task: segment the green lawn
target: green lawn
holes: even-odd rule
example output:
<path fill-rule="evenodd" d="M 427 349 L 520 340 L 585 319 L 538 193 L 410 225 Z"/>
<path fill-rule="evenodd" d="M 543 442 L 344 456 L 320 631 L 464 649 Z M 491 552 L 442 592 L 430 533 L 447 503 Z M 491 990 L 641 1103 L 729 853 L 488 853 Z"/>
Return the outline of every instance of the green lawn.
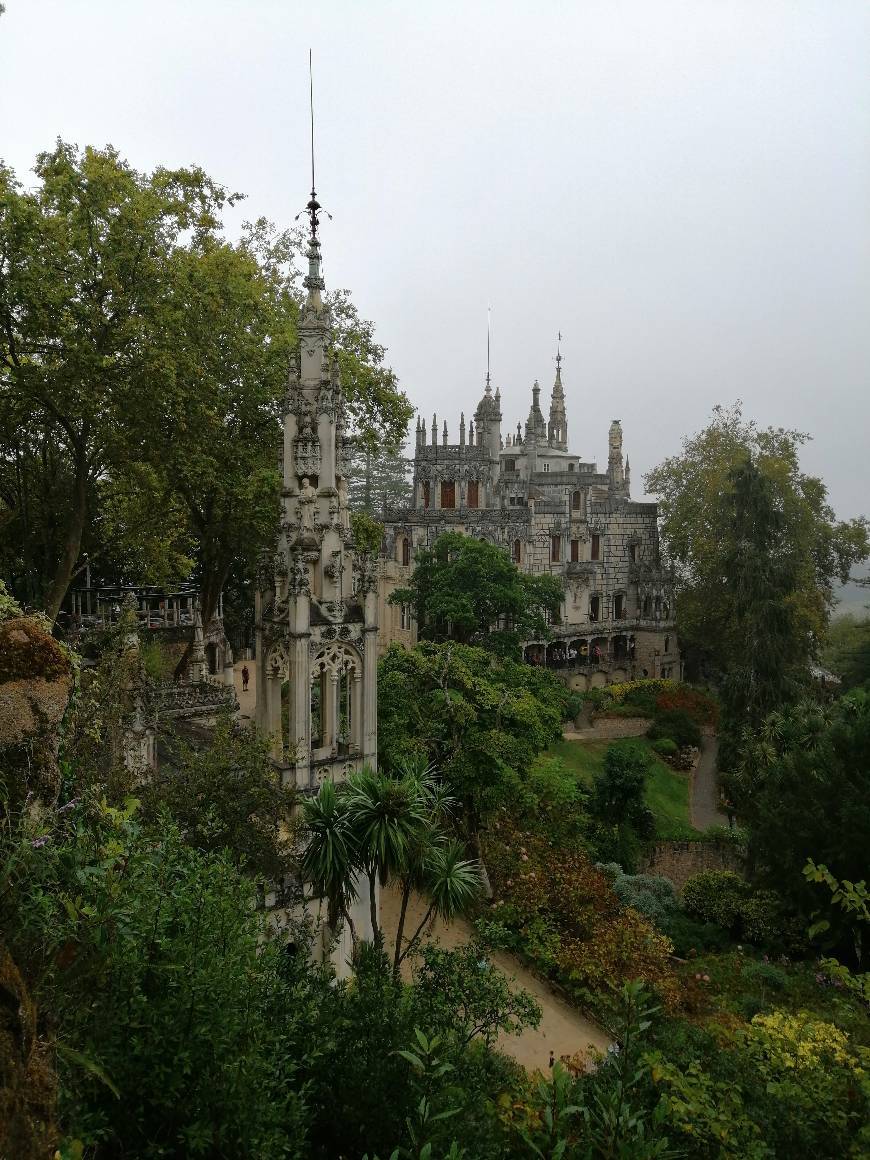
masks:
<path fill-rule="evenodd" d="M 646 800 L 656 819 L 656 836 L 663 839 L 697 838 L 700 833 L 691 826 L 689 819 L 689 776 L 670 769 L 652 750 L 646 738 L 635 738 L 632 742 L 647 749 L 653 762 L 646 786 Z M 561 759 L 569 770 L 573 771 L 581 781 L 591 785 L 594 775 L 603 768 L 605 753 L 612 742 L 603 740 L 577 741 L 562 741 L 553 744 L 548 751 Z"/>

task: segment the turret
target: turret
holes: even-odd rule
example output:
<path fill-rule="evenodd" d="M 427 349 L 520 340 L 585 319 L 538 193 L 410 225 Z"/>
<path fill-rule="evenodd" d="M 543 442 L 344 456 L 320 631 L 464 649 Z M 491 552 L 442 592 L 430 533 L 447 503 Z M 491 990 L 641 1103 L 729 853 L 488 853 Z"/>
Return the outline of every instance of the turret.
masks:
<path fill-rule="evenodd" d="M 621 497 L 625 491 L 625 481 L 623 465 L 622 444 L 622 430 L 620 420 L 616 419 L 611 422 L 609 430 L 608 477 L 608 490 L 612 496 Z"/>
<path fill-rule="evenodd" d="M 559 345 L 557 346 L 556 367 L 556 374 L 551 399 L 548 429 L 548 441 L 550 446 L 562 450 L 567 450 L 567 422 L 564 395 L 561 377 L 561 364 L 562 358 Z"/>

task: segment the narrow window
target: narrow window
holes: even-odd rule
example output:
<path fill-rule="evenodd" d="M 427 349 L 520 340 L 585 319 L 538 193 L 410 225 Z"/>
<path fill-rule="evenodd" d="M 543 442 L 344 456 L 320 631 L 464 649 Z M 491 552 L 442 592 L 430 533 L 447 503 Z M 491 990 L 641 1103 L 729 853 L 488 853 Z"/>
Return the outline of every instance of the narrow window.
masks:
<path fill-rule="evenodd" d="M 594 561 L 600 560 L 600 535 L 594 533 L 591 538 L 591 559 Z"/>
<path fill-rule="evenodd" d="M 589 611 L 589 621 L 598 621 L 600 616 L 600 596 L 594 595 L 590 598 Z"/>
<path fill-rule="evenodd" d="M 614 596 L 614 619 L 622 619 L 624 616 L 624 597 L 621 593 Z"/>
<path fill-rule="evenodd" d="M 644 597 L 643 604 L 642 614 L 644 618 L 649 619 L 651 615 L 651 610 L 652 606 L 651 601 L 651 597 L 648 595 Z"/>
<path fill-rule="evenodd" d="M 578 489 L 572 492 L 571 505 L 572 510 L 577 511 L 581 510 L 581 493 Z"/>
<path fill-rule="evenodd" d="M 546 474 L 550 471 L 550 463 L 548 462 L 544 462 L 543 466 L 543 470 Z"/>
<path fill-rule="evenodd" d="M 402 541 L 402 565 L 406 567 L 410 565 L 410 540 L 405 536 Z"/>
<path fill-rule="evenodd" d="M 631 563 L 637 563 L 637 545 L 633 544 L 629 548 L 629 559 Z"/>
<path fill-rule="evenodd" d="M 670 649 L 670 638 L 666 634 L 664 642 L 664 650 L 665 654 L 669 653 Z"/>
<path fill-rule="evenodd" d="M 318 748 L 322 746 L 324 733 L 324 718 L 325 704 L 324 691 L 325 679 L 322 673 L 312 678 L 311 687 L 310 707 L 311 719 L 311 742 L 312 748 Z"/>
<path fill-rule="evenodd" d="M 512 557 L 514 563 L 518 565 L 521 561 L 521 543 L 519 539 L 515 539 L 513 543 Z"/>
<path fill-rule="evenodd" d="M 455 481 L 443 481 L 441 484 L 441 507 L 444 509 L 450 509 L 455 508 Z"/>
<path fill-rule="evenodd" d="M 479 507 L 479 481 L 469 481 L 467 492 L 467 507 L 475 509 Z"/>
<path fill-rule="evenodd" d="M 571 557 L 571 562 L 579 562 L 579 539 L 572 539 L 570 543 Z"/>
<path fill-rule="evenodd" d="M 429 482 L 424 482 L 423 487 L 423 505 L 425 509 L 429 509 L 431 502 L 431 491 Z"/>
<path fill-rule="evenodd" d="M 556 563 L 560 562 L 561 536 L 551 536 L 551 562 Z"/>

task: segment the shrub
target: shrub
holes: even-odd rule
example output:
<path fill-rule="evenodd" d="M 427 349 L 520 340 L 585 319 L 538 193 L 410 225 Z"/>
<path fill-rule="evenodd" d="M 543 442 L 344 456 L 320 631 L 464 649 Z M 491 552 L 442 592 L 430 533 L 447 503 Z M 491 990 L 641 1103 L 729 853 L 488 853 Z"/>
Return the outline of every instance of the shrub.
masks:
<path fill-rule="evenodd" d="M 714 698 L 708 694 L 686 685 L 679 685 L 659 693 L 655 699 L 655 708 L 658 714 L 678 711 L 686 714 L 698 725 L 715 725 L 718 720 L 718 705 Z"/>
<path fill-rule="evenodd" d="M 788 977 L 784 971 L 770 963 L 752 961 L 745 964 L 741 970 L 741 977 L 749 984 L 758 987 L 762 993 L 769 991 L 782 992 L 788 983 Z"/>
<path fill-rule="evenodd" d="M 675 741 L 669 737 L 660 737 L 653 741 L 652 747 L 655 752 L 660 756 L 667 759 L 668 758 L 676 757 L 679 753 L 679 747 Z"/>
<path fill-rule="evenodd" d="M 655 718 L 647 734 L 650 739 L 655 740 L 663 738 L 668 738 L 674 740 L 679 748 L 700 746 L 701 738 L 700 728 L 692 718 L 684 710 L 671 710 L 664 712 L 657 711 Z"/>
<path fill-rule="evenodd" d="M 682 958 L 686 958 L 696 953 L 724 951 L 730 942 L 730 934 L 718 924 L 701 922 L 688 916 L 684 911 L 677 909 L 663 916 L 660 930 L 672 940 L 675 954 Z"/>
<path fill-rule="evenodd" d="M 688 914 L 705 922 L 710 922 L 736 932 L 739 926 L 743 904 L 749 893 L 749 885 L 737 874 L 730 871 L 702 871 L 688 880 L 683 891 L 683 905 Z"/>
<path fill-rule="evenodd" d="M 618 874 L 613 883 L 614 893 L 623 905 L 631 907 L 647 917 L 660 929 L 669 916 L 676 910 L 678 905 L 673 883 L 665 877 L 656 875 L 640 875 Z"/>

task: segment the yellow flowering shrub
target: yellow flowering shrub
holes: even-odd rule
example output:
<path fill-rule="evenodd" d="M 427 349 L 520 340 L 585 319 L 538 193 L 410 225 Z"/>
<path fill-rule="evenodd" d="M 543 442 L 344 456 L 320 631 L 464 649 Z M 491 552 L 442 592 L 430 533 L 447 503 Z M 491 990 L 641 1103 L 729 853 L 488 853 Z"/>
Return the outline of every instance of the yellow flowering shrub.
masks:
<path fill-rule="evenodd" d="M 776 1010 L 768 1014 L 758 1014 L 751 1020 L 751 1029 L 746 1033 L 747 1045 L 763 1056 L 776 1071 L 808 1071 L 833 1065 L 849 1069 L 859 1075 L 863 1074 L 859 1059 L 849 1050 L 849 1036 L 833 1024 L 814 1019 L 809 1012 L 788 1013 L 782 1010 Z"/>

